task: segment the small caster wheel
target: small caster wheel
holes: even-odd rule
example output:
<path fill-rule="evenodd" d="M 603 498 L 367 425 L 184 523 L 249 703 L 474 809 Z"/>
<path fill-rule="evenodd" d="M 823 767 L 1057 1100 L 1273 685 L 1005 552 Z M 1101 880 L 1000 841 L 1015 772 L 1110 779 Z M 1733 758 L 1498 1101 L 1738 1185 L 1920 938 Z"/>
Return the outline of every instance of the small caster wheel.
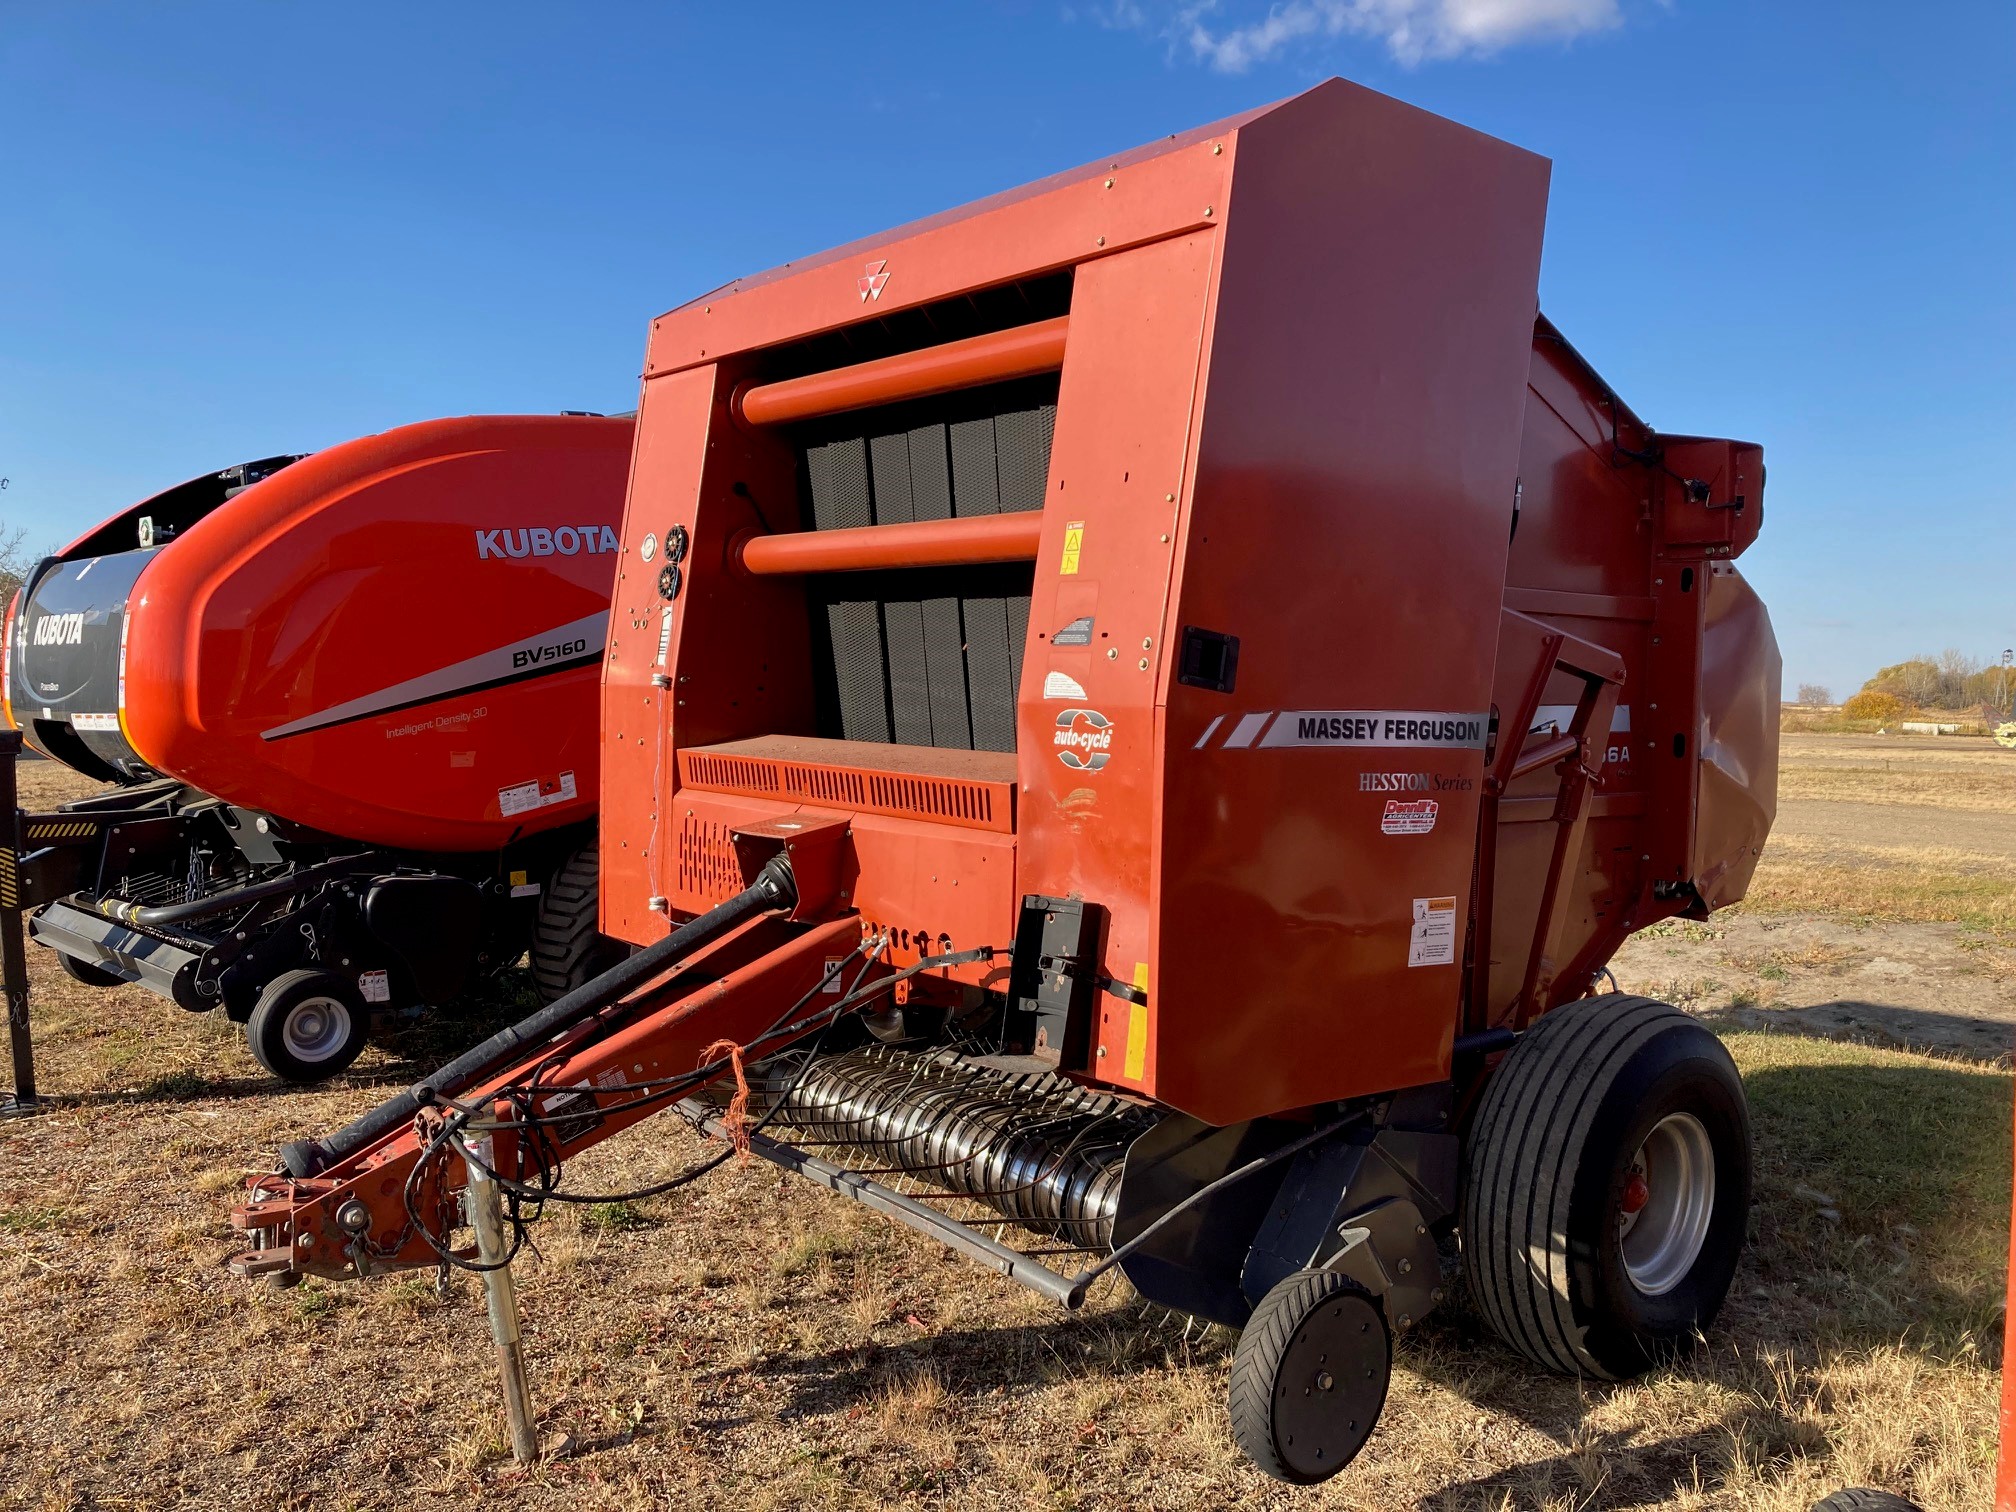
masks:
<path fill-rule="evenodd" d="M 1853 1488 L 1834 1493 L 1815 1505 L 1813 1512 L 1921 1512 L 1916 1503 L 1891 1493 L 1871 1489 Z"/>
<path fill-rule="evenodd" d="M 1266 1294 L 1242 1333 L 1234 1358 L 1230 1389 L 1230 1414 L 1235 1441 L 1257 1467 L 1280 1480 L 1313 1485 L 1337 1473 L 1355 1457 L 1374 1430 L 1387 1393 L 1391 1358 L 1389 1329 L 1378 1303 L 1352 1281 L 1335 1271 L 1305 1270 L 1286 1277 Z"/>
<path fill-rule="evenodd" d="M 320 1082 L 344 1070 L 363 1049 L 369 1027 L 369 1011 L 355 985 L 346 978 L 325 970 L 294 970 L 279 975 L 264 988 L 246 1024 L 247 1046 L 262 1068 L 285 1081 L 300 1084 Z"/>

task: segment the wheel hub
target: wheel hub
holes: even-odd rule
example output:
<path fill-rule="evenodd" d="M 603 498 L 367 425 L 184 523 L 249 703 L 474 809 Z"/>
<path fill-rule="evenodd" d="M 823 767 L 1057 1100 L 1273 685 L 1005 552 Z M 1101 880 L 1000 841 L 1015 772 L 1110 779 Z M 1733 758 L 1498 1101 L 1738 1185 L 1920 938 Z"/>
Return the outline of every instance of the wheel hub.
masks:
<path fill-rule="evenodd" d="M 1672 1113 L 1655 1125 L 1634 1156 L 1621 1196 L 1618 1229 L 1623 1265 L 1634 1287 L 1647 1296 L 1664 1295 L 1682 1282 L 1703 1250 L 1713 1214 L 1716 1179 L 1713 1143 L 1704 1125 L 1693 1114 Z"/>
<path fill-rule="evenodd" d="M 304 1063 L 315 1063 L 327 1059 L 338 1052 L 349 1037 L 351 1021 L 348 1009 L 334 998 L 318 996 L 304 999 L 289 1013 L 283 1028 L 283 1038 L 288 1052 Z"/>
<path fill-rule="evenodd" d="M 1329 1476 L 1354 1457 L 1373 1432 L 1384 1402 L 1390 1365 L 1385 1323 L 1372 1299 L 1354 1292 L 1329 1296 L 1303 1320 L 1285 1354 L 1276 1378 L 1273 1420 L 1277 1449 L 1282 1461 L 1298 1475 L 1314 1478 Z"/>

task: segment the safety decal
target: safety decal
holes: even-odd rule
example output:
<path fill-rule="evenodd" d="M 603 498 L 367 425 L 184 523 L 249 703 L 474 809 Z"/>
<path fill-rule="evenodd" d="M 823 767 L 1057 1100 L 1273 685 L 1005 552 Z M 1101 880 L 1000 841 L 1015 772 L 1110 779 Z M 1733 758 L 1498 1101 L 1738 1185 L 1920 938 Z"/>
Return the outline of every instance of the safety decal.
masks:
<path fill-rule="evenodd" d="M 358 975 L 358 987 L 361 996 L 366 1003 L 389 1003 L 391 999 L 388 970 L 367 970 Z"/>
<path fill-rule="evenodd" d="M 1085 526 L 1081 520 L 1068 522 L 1065 527 L 1065 540 L 1059 569 L 1060 575 L 1076 575 L 1079 571 L 1080 558 Z"/>
<path fill-rule="evenodd" d="M 1064 765 L 1075 770 L 1100 771 L 1109 761 L 1113 730 L 1112 722 L 1098 710 L 1075 707 L 1063 710 L 1057 715 L 1053 742 Z"/>
<path fill-rule="evenodd" d="M 1409 968 L 1453 964 L 1455 959 L 1456 925 L 1456 899 L 1452 896 L 1414 899 L 1408 963 Z"/>
<path fill-rule="evenodd" d="M 1295 747 L 1484 749 L 1488 739 L 1489 714 L 1394 710 L 1361 710 L 1357 711 L 1263 711 L 1242 715 L 1226 729 L 1222 739 L 1213 739 L 1224 726 L 1225 716 L 1214 719 L 1195 745 L 1200 750 L 1211 744 L 1223 749 L 1274 749 Z"/>
<path fill-rule="evenodd" d="M 1084 699 L 1087 695 L 1082 685 L 1068 674 L 1054 670 L 1046 674 L 1042 695 L 1046 699 Z"/>
<path fill-rule="evenodd" d="M 501 814 L 507 817 L 574 800 L 577 796 L 576 775 L 572 770 L 560 773 L 558 781 L 549 786 L 540 779 L 500 789 L 498 793 Z"/>
<path fill-rule="evenodd" d="M 662 610 L 660 630 L 655 665 L 663 667 L 667 662 L 673 627 L 673 610 L 669 605 Z"/>
<path fill-rule="evenodd" d="M 120 727 L 117 713 L 102 712 L 79 712 L 70 716 L 73 727 L 78 730 L 117 733 Z"/>
<path fill-rule="evenodd" d="M 1439 809 L 1437 801 L 1432 799 L 1412 800 L 1389 799 L 1385 804 L 1381 820 L 1381 832 L 1390 835 L 1417 835 L 1430 833 L 1434 829 Z"/>
<path fill-rule="evenodd" d="M 1095 622 L 1093 616 L 1087 615 L 1076 618 L 1052 637 L 1052 645 L 1062 647 L 1090 645 Z"/>
<path fill-rule="evenodd" d="M 509 887 L 509 895 L 514 898 L 537 896 L 541 891 L 540 884 L 528 881 L 528 872 L 522 870 L 513 870 L 508 875 Z"/>

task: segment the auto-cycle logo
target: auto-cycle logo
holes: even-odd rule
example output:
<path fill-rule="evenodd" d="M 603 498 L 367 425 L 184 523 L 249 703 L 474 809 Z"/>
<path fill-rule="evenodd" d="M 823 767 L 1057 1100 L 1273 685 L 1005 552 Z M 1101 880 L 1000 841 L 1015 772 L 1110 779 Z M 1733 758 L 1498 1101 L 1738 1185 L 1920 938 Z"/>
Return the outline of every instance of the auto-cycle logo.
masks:
<path fill-rule="evenodd" d="M 1108 763 L 1113 734 L 1112 722 L 1099 711 L 1083 708 L 1067 708 L 1057 715 L 1053 743 L 1057 748 L 1060 761 L 1066 766 L 1075 770 L 1099 771 Z"/>
<path fill-rule="evenodd" d="M 879 296 L 889 277 L 886 260 L 875 260 L 866 264 L 864 274 L 856 280 L 861 302 L 879 301 Z"/>

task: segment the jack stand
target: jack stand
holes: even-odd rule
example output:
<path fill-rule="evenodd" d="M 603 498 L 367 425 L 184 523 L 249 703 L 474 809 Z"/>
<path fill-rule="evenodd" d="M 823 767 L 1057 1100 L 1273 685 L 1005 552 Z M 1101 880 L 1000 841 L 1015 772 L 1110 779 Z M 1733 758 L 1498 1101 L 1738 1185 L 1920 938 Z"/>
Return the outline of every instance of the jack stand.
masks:
<path fill-rule="evenodd" d="M 0 986 L 6 998 L 14 1090 L 0 1097 L 0 1117 L 28 1116 L 47 1110 L 38 1097 L 35 1082 L 29 1011 L 29 991 L 21 918 L 20 818 L 17 802 L 16 763 L 23 741 L 17 730 L 0 730 L 0 811 L 9 826 L 4 850 L 0 850 Z"/>
<path fill-rule="evenodd" d="M 491 1268 L 482 1272 L 488 1315 L 501 1373 L 513 1458 L 520 1466 L 534 1463 L 540 1455 L 520 1338 L 519 1317 L 513 1277 L 507 1261 L 509 1250 L 504 1228 L 501 1192 L 486 1170 L 495 1157 L 492 1140 L 486 1135 L 464 1147 L 467 1182 L 465 1202 L 470 1223 L 475 1232 L 478 1261 Z"/>

